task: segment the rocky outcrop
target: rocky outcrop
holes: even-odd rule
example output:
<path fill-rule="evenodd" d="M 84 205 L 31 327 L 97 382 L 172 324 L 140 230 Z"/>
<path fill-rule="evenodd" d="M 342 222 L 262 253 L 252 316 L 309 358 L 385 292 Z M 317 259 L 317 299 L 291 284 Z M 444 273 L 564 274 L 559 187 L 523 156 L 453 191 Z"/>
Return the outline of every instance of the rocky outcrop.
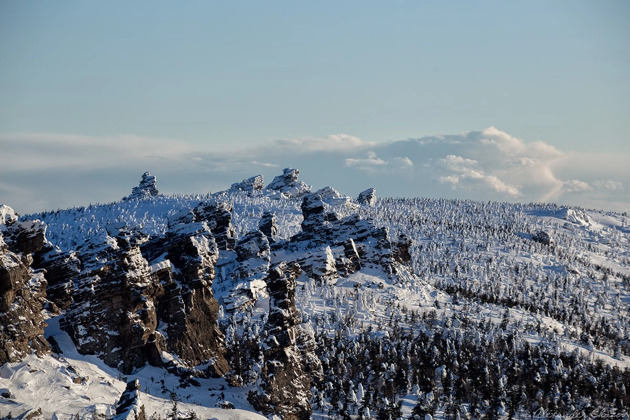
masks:
<path fill-rule="evenodd" d="M 195 221 L 205 221 L 210 229 L 220 250 L 230 250 L 234 248 L 235 242 L 235 230 L 231 223 L 232 219 L 233 204 L 225 202 L 219 202 L 211 200 L 200 204 L 192 210 Z"/>
<path fill-rule="evenodd" d="M 196 220 L 193 212 L 173 219 L 167 233 L 162 237 L 151 238 L 120 224 L 112 224 L 107 227 L 108 233 L 103 241 L 89 242 L 74 252 L 65 254 L 49 249 L 39 256 L 39 265 L 51 271 L 56 279 L 51 290 L 60 306 L 67 309 L 61 323 L 62 328 L 69 333 L 80 353 L 98 355 L 107 364 L 127 373 L 147 363 L 175 367 L 168 354 L 174 354 L 178 360 L 177 368 L 187 369 L 203 365 L 202 373 L 213 376 L 221 376 L 229 370 L 222 335 L 217 326 L 218 304 L 213 295 L 212 286 L 218 254 L 218 248 L 207 222 Z"/>
<path fill-rule="evenodd" d="M 307 332 L 299 327 L 299 314 L 295 305 L 295 296 L 296 280 L 301 274 L 300 266 L 296 263 L 288 263 L 283 262 L 271 268 L 266 281 L 270 297 L 269 314 L 265 329 L 265 337 L 263 343 L 264 354 L 263 381 L 260 391 L 252 391 L 247 398 L 254 407 L 265 414 L 278 414 L 284 419 L 309 419 L 311 414 L 310 399 L 311 380 L 321 375 L 321 367 L 313 356 L 314 342 Z"/>
<path fill-rule="evenodd" d="M 158 196 L 159 194 L 157 187 L 156 177 L 147 172 L 142 175 L 142 179 L 137 187 L 133 187 L 132 193 L 128 196 L 122 199 L 124 200 L 140 200 Z"/>
<path fill-rule="evenodd" d="M 357 199 L 358 203 L 363 205 L 374 206 L 376 203 L 376 192 L 375 188 L 370 188 L 360 193 Z"/>
<path fill-rule="evenodd" d="M 47 299 L 59 309 L 64 310 L 72 304 L 73 300 L 73 292 L 74 286 L 73 279 L 77 278 L 82 270 L 82 264 L 75 252 L 65 253 L 58 248 L 48 243 L 38 252 L 34 254 L 34 258 L 32 266 L 36 269 L 45 269 L 46 273 L 46 279 L 48 283 L 47 290 Z"/>
<path fill-rule="evenodd" d="M 272 198 L 294 198 L 299 197 L 311 191 L 311 187 L 307 185 L 303 182 L 298 180 L 299 174 L 299 169 L 285 168 L 282 174 L 275 177 L 274 179 L 266 188 Z"/>
<path fill-rule="evenodd" d="M 223 300 L 226 310 L 230 311 L 246 309 L 254 305 L 259 297 L 267 297 L 265 280 L 270 266 L 270 244 L 265 234 L 258 230 L 250 232 L 235 245 L 236 260 L 228 263 L 228 265 L 219 267 L 222 271 L 230 273 L 227 281 L 230 286 L 230 292 Z"/>
<path fill-rule="evenodd" d="M 128 382 L 125 390 L 116 405 L 116 413 L 112 420 L 145 420 L 146 418 L 145 408 L 140 399 L 140 383 L 138 379 Z"/>
<path fill-rule="evenodd" d="M 275 242 L 278 231 L 276 223 L 276 218 L 274 214 L 269 212 L 265 212 L 262 217 L 259 223 L 259 230 L 267 237 L 269 242 L 271 243 Z"/>
<path fill-rule="evenodd" d="M 348 216 L 342 216 L 344 208 L 329 204 L 316 192 L 304 196 L 301 207 L 303 215 L 302 231 L 292 237 L 285 247 L 291 251 L 305 250 L 310 252 L 296 261 L 304 267 L 306 273 L 319 281 L 323 274 L 330 283 L 335 272 L 330 269 L 330 256 L 326 250 L 327 246 L 335 261 L 336 271 L 339 276 L 347 276 L 362 268 L 379 268 L 393 278 L 403 265 L 409 262 L 411 257 L 409 251 L 412 242 L 404 236 L 393 242 L 387 229 L 376 227 L 372 221 L 360 218 L 358 214 L 352 213 Z"/>
<path fill-rule="evenodd" d="M 16 362 L 32 352 L 40 354 L 49 351 L 49 345 L 44 337 L 45 322 L 42 311 L 43 306 L 46 302 L 46 282 L 43 270 L 35 271 L 31 268 L 32 254 L 44 246 L 45 225 L 38 221 L 19 221 L 17 216 L 10 207 L 2 205 L 0 209 L 0 265 L 0 365 L 9 362 Z"/>
<path fill-rule="evenodd" d="M 264 188 L 264 179 L 262 175 L 258 175 L 244 180 L 239 183 L 235 183 L 231 185 L 230 192 L 244 192 L 251 196 L 252 195 L 258 192 L 261 192 Z"/>
<path fill-rule="evenodd" d="M 541 230 L 537 232 L 532 236 L 532 240 L 548 246 L 554 243 L 551 235 L 547 232 Z"/>

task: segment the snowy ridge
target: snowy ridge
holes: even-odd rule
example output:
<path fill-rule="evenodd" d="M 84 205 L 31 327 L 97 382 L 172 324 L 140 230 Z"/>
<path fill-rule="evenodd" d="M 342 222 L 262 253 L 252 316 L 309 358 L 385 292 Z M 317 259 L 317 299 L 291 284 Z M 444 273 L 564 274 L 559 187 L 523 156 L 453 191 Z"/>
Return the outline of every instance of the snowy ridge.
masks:
<path fill-rule="evenodd" d="M 195 401 L 207 407 L 220 403 L 220 393 L 238 408 L 253 410 L 246 396 L 265 381 L 264 339 L 271 304 L 265 284 L 268 269 L 284 261 L 298 263 L 302 268 L 295 282 L 295 303 L 300 318 L 295 330 L 312 337 L 324 376 L 312 382 L 310 402 L 313 418 L 423 418 L 428 414 L 439 418 L 506 417 L 628 416 L 630 376 L 630 218 L 623 214 L 543 204 L 513 204 L 464 200 L 375 198 L 371 189 L 359 202 L 328 188 L 313 192 L 288 168 L 265 189 L 256 176 L 226 191 L 200 196 L 157 196 L 27 216 L 47 223 L 46 239 L 64 252 L 104 243 L 112 226 L 121 226 L 152 238 L 164 237 L 171 228 L 169 222 L 205 203 L 228 203 L 236 248 L 220 250 L 212 289 L 219 303 L 219 326 L 224 333 L 232 371 L 223 379 L 204 379 L 202 387 L 182 388 L 176 377 L 150 365 L 133 372 L 143 386 L 162 374 L 170 378 L 167 388 L 184 401 L 192 388 Z M 25 375 L 26 365 L 4 365 L 0 388 L 14 389 L 18 373 Z M 264 214 L 274 215 L 274 238 L 258 234 Z M 72 353 L 72 342 L 52 324 L 45 333 L 65 341 L 63 358 Z M 102 369 L 109 381 L 118 374 L 93 356 L 76 355 L 76 361 L 90 360 Z M 167 259 L 155 259 L 148 270 L 157 273 L 172 267 Z M 141 395 L 147 414 L 160 411 L 149 395 Z M 106 393 L 112 405 L 125 388 L 119 381 L 115 392 Z M 94 406 L 95 401 L 77 401 L 73 413 Z M 548 245 L 535 240 L 540 231 L 553 239 Z M 227 418 L 223 412 L 202 411 L 218 418 Z M 55 363 L 48 355 L 36 363 Z M 24 404 L 25 393 L 16 399 Z"/>

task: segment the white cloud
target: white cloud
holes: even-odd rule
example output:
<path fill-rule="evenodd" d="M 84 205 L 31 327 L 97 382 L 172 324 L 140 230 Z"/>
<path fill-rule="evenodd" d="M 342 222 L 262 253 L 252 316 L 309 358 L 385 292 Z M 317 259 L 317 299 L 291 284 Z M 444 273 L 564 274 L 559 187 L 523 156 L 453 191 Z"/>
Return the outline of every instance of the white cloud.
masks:
<path fill-rule="evenodd" d="M 593 182 L 593 184 L 596 188 L 600 189 L 604 189 L 614 191 L 620 191 L 624 189 L 623 183 L 621 182 L 616 181 L 612 180 L 598 180 Z"/>
<path fill-rule="evenodd" d="M 297 153 L 320 152 L 325 152 L 348 151 L 373 145 L 373 143 L 365 142 L 358 137 L 346 134 L 333 134 L 325 137 L 313 137 L 297 138 L 281 140 L 276 141 L 276 145 L 281 148 L 290 149 Z"/>
<path fill-rule="evenodd" d="M 437 179 L 442 183 L 449 183 L 455 188 L 470 189 L 489 188 L 498 193 L 504 194 L 510 197 L 516 197 L 520 195 L 520 191 L 516 187 L 507 184 L 496 175 L 488 174 L 480 166 L 479 162 L 475 160 L 453 155 L 448 155 L 438 161 L 440 165 L 448 170 L 456 173 L 456 175 L 441 176 Z"/>
<path fill-rule="evenodd" d="M 150 165 L 157 162 L 177 161 L 184 158 L 194 152 L 195 148 L 186 142 L 177 141 L 159 138 L 151 138 L 132 135 L 102 136 L 87 136 L 41 133 L 0 134 L 0 145 L 4 151 L 10 158 L 3 162 L 3 170 L 12 171 L 65 169 L 82 170 L 87 170 L 99 168 L 118 167 L 131 164 L 141 164 Z"/>
<path fill-rule="evenodd" d="M 588 183 L 578 180 L 568 180 L 570 181 L 565 181 L 563 186 L 563 190 L 567 192 L 579 192 L 588 191 L 592 189 L 592 188 Z"/>
<path fill-rule="evenodd" d="M 216 151 L 208 145 L 126 135 L 101 137 L 51 134 L 0 134 L 0 201 L 26 212 L 115 200 L 128 194 L 143 172 L 148 170 L 158 176 L 158 188 L 164 193 L 204 193 L 228 188 L 232 183 L 262 173 L 268 183 L 284 167 L 300 168 L 302 180 L 318 189 L 329 184 L 346 194 L 355 195 L 369 187 L 375 187 L 382 196 L 419 196 L 489 200 L 549 201 L 625 211 L 630 209 L 630 193 L 623 183 L 630 178 L 629 157 L 622 154 L 575 152 L 559 149 L 542 141 L 527 142 L 491 126 L 485 130 L 453 135 L 442 135 L 385 143 L 371 143 L 347 134 L 277 141 L 255 147 Z"/>
<path fill-rule="evenodd" d="M 392 172 L 403 170 L 413 166 L 413 162 L 407 157 L 394 157 L 388 160 L 385 160 L 377 156 L 376 152 L 368 151 L 365 158 L 346 158 L 344 162 L 344 166 L 353 168 L 368 172 L 375 172 L 379 171 Z"/>

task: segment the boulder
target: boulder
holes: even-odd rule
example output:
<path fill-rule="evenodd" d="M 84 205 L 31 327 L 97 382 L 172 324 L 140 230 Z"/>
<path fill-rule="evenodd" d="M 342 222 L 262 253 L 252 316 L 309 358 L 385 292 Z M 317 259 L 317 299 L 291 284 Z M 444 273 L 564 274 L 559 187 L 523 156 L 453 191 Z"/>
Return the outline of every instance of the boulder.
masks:
<path fill-rule="evenodd" d="M 374 206 L 376 202 L 376 192 L 375 188 L 370 188 L 360 193 L 356 201 L 360 204 L 370 206 Z"/>

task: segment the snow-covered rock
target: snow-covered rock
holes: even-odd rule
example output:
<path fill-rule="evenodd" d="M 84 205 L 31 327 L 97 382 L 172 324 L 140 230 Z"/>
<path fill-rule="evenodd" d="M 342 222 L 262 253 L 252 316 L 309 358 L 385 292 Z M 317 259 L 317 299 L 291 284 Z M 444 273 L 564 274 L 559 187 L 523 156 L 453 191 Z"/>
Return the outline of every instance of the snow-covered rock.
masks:
<path fill-rule="evenodd" d="M 230 192 L 245 192 L 251 195 L 255 193 L 260 192 L 264 189 L 264 179 L 262 175 L 256 175 L 258 176 L 251 177 L 244 180 L 239 183 L 235 183 L 231 185 Z"/>
<path fill-rule="evenodd" d="M 146 418 L 145 408 L 140 399 L 140 381 L 136 379 L 127 383 L 127 386 L 116 405 L 116 413 L 112 420 L 145 420 Z"/>
<path fill-rule="evenodd" d="M 152 175 L 148 172 L 145 172 L 142 176 L 141 180 L 138 186 L 133 188 L 131 194 L 123 199 L 126 200 L 140 200 L 158 196 L 159 192 L 157 188 L 157 184 L 156 177 Z"/>
<path fill-rule="evenodd" d="M 271 183 L 266 188 L 269 195 L 273 198 L 297 198 L 311 191 L 311 187 L 298 179 L 299 175 L 299 169 L 285 168 L 282 174 L 275 177 Z"/>
<path fill-rule="evenodd" d="M 32 352 L 43 354 L 49 350 L 49 345 L 44 336 L 45 321 L 42 310 L 46 300 L 46 281 L 43 271 L 34 271 L 31 267 L 33 259 L 32 254 L 44 247 L 45 237 L 45 225 L 38 220 L 32 221 L 20 221 L 9 206 L 0 207 L 2 223 L 0 227 L 0 365 L 20 360 Z"/>
<path fill-rule="evenodd" d="M 357 199 L 358 203 L 363 205 L 374 206 L 376 202 L 376 192 L 375 188 L 370 188 L 360 193 Z"/>

